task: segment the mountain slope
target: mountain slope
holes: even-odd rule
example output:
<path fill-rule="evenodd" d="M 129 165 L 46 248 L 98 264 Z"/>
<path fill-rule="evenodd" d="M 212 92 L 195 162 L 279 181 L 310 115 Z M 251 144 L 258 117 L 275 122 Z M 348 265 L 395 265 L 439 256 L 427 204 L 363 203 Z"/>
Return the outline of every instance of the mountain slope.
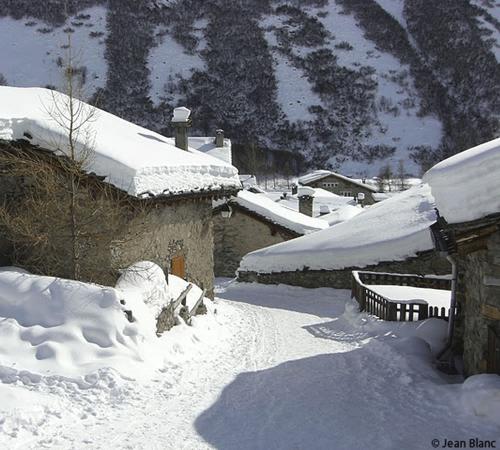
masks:
<path fill-rule="evenodd" d="M 171 133 L 169 120 L 172 108 L 184 103 L 194 110 L 194 134 L 212 134 L 216 127 L 224 128 L 235 144 L 236 160 L 243 170 L 290 173 L 306 166 L 336 168 L 353 175 L 374 175 L 387 163 L 395 168 L 402 159 L 408 172 L 415 174 L 437 160 L 498 135 L 500 106 L 500 38 L 499 5 L 493 0 L 323 0 L 288 1 L 274 0 L 247 0 L 241 3 L 230 0 L 147 0 L 90 0 L 69 2 L 67 20 L 63 0 L 0 0 L 0 38 L 4 44 L 0 49 L 0 71 L 4 83 L 19 86 L 37 85 L 63 87 L 62 65 L 69 33 L 87 98 L 96 100 L 102 108 L 162 133 Z"/>

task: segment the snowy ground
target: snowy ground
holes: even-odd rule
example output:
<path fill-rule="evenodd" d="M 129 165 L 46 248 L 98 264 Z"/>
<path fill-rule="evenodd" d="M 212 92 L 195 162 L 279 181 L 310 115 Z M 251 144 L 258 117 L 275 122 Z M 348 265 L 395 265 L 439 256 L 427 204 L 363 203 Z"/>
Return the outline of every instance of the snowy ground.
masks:
<path fill-rule="evenodd" d="M 11 384 L 2 367 L 4 383 L 0 387 L 0 448 L 179 449 L 388 449 L 431 448 L 431 439 L 500 439 L 500 385 L 496 376 L 471 377 L 463 386 L 458 380 L 441 375 L 432 368 L 431 356 L 428 345 L 416 336 L 426 335 L 435 349 L 443 338 L 442 327 L 434 318 L 417 328 L 418 323 L 385 323 L 358 312 L 347 291 L 231 283 L 227 280 L 219 280 L 215 315 L 196 318 L 193 327 L 176 327 L 164 337 L 165 352 L 168 356 L 164 367 L 147 380 L 137 381 L 120 377 L 116 372 L 103 370 L 79 385 L 70 379 L 43 377 L 41 381 L 32 374 L 12 377 Z"/>

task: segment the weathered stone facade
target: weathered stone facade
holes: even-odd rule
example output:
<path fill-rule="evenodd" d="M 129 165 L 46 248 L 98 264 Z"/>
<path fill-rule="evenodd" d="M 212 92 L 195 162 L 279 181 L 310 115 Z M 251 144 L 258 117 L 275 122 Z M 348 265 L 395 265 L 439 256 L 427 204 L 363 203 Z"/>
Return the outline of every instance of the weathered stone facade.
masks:
<path fill-rule="evenodd" d="M 215 242 L 214 247 L 215 271 L 216 276 L 234 277 L 243 256 L 252 251 L 259 249 L 297 237 L 298 234 L 286 229 L 239 207 L 235 204 L 232 204 L 233 213 L 229 219 L 225 219 L 217 212 L 214 217 L 214 238 Z"/>
<path fill-rule="evenodd" d="M 365 194 L 365 198 L 363 202 L 366 205 L 370 205 L 376 202 L 375 201 L 372 195 L 374 191 L 357 183 L 348 181 L 342 177 L 338 177 L 334 174 L 330 174 L 318 180 L 307 183 L 306 185 L 315 188 L 321 188 L 329 191 L 337 195 L 357 198 L 358 194 L 361 193 Z"/>
<path fill-rule="evenodd" d="M 328 287 L 339 289 L 350 289 L 352 285 L 352 271 L 357 270 L 420 275 L 432 274 L 441 275 L 449 274 L 451 271 L 450 265 L 447 260 L 441 257 L 434 251 L 422 253 L 418 256 L 402 261 L 390 261 L 368 266 L 362 268 L 356 267 L 345 268 L 340 270 L 307 270 L 288 272 L 258 273 L 254 272 L 238 272 L 238 280 L 245 282 L 256 282 L 266 284 L 285 284 L 309 288 Z"/>
<path fill-rule="evenodd" d="M 483 248 L 472 251 L 462 251 L 457 254 L 459 279 L 457 293 L 457 299 L 459 310 L 454 337 L 454 349 L 459 352 L 463 350 L 464 367 L 466 375 L 470 375 L 492 371 L 499 373 L 500 369 L 498 365 L 500 358 L 499 349 L 495 350 L 494 345 L 494 334 L 500 338 L 500 230 L 485 239 Z"/>
<path fill-rule="evenodd" d="M 123 241 L 118 240 L 112 250 L 113 257 L 112 262 L 112 267 L 125 267 L 137 261 L 146 260 L 154 262 L 168 272 L 173 257 L 182 255 L 185 259 L 186 267 L 186 279 L 207 290 L 207 296 L 213 298 L 214 260 L 214 242 L 211 198 L 203 199 L 180 200 L 157 205 L 146 213 L 130 221 L 126 228 Z"/>
<path fill-rule="evenodd" d="M 98 186 L 108 186 L 97 178 L 89 177 L 78 189 L 78 202 L 80 210 L 85 212 L 84 219 L 90 223 L 85 229 L 86 236 L 95 234 L 95 238 L 81 239 L 79 248 L 81 272 L 79 279 L 106 285 L 114 285 L 119 275 L 119 271 L 139 261 L 152 261 L 168 272 L 173 257 L 184 256 L 186 279 L 205 289 L 208 297 L 213 297 L 214 262 L 213 258 L 214 244 L 211 194 L 152 198 L 141 200 L 131 197 L 115 188 L 102 189 Z M 68 228 L 69 216 L 64 208 L 59 208 L 56 195 L 52 201 L 47 202 L 47 207 L 55 210 L 43 213 L 45 229 L 53 225 L 54 232 L 49 232 L 46 237 L 52 244 L 44 247 L 29 246 L 21 252 L 17 251 L 14 258 L 12 239 L 7 228 L 0 228 L 0 265 L 16 264 L 35 273 L 71 278 L 71 245 Z M 14 177 L 7 172 L 0 170 L 0 202 L 10 205 L 13 211 L 24 207 L 23 200 L 33 186 L 23 177 Z M 40 214 L 33 216 L 36 221 L 42 218 Z M 113 210 L 110 215 L 100 213 Z M 88 220 L 94 211 L 96 216 Z M 46 248 L 51 250 L 52 254 L 47 254 Z M 67 192 L 63 195 L 67 202 Z"/>

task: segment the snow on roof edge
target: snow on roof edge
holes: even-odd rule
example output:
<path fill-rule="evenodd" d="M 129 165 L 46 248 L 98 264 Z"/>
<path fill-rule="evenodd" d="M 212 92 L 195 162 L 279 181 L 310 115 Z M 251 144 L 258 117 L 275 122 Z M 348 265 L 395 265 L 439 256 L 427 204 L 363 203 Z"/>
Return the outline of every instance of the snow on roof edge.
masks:
<path fill-rule="evenodd" d="M 229 190 L 235 191 L 241 188 L 236 168 L 225 162 L 191 148 L 187 151 L 176 148 L 172 140 L 75 99 L 76 104 L 91 108 L 97 117 L 92 119 L 91 130 L 95 137 L 94 141 L 95 149 L 86 171 L 104 177 L 105 181 L 133 196 L 139 197 L 143 194 L 155 195 L 172 195 Z M 40 88 L 20 88 L 0 86 L 0 139 L 10 141 L 23 139 L 29 141 L 33 145 L 56 152 L 62 152 L 67 146 L 67 132 L 46 110 L 56 101 L 67 102 L 70 98 L 58 92 Z M 83 136 L 76 142 L 78 151 L 87 148 L 88 142 Z M 33 137 L 30 140 L 26 133 Z"/>

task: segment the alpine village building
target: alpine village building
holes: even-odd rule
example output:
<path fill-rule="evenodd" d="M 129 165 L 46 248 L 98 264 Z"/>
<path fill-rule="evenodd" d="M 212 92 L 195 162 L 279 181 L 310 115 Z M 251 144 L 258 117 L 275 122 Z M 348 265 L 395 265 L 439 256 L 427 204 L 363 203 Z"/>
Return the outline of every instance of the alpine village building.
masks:
<path fill-rule="evenodd" d="M 139 261 L 152 261 L 168 272 L 193 282 L 206 290 L 208 296 L 213 296 L 214 267 L 212 202 L 234 196 L 241 187 L 237 171 L 231 164 L 211 155 L 231 152 L 230 144 L 219 130 L 215 139 L 199 138 L 194 140 L 200 151 L 189 146 L 187 132 L 191 122 L 190 111 L 185 108 L 176 108 L 172 121 L 176 134 L 174 140 L 128 122 L 77 100 L 48 89 L 0 87 L 0 156 L 0 201 L 4 206 L 0 213 L 0 265 L 14 264 L 37 273 L 113 285 L 121 270 Z M 77 133 L 75 128 L 72 141 L 68 141 L 68 128 L 61 117 L 51 117 L 50 112 L 67 107 L 72 101 L 74 109 L 92 118 L 82 120 Z M 36 184 L 46 182 L 36 167 L 50 167 L 59 190 L 54 194 L 57 201 L 51 201 L 48 187 L 42 191 Z M 76 240 L 66 218 L 70 202 L 79 227 Z M 28 235 L 30 231 L 14 224 L 29 224 L 42 227 L 40 242 Z M 67 178 L 78 179 L 77 193 L 71 197 L 67 195 Z M 17 168 L 19 161 L 31 164 L 32 173 L 26 173 Z M 74 164 L 67 164 L 71 150 L 77 158 L 87 158 Z M 78 277 L 74 275 L 75 254 L 78 258 Z M 34 222 L 26 213 L 30 211 L 36 215 Z"/>

